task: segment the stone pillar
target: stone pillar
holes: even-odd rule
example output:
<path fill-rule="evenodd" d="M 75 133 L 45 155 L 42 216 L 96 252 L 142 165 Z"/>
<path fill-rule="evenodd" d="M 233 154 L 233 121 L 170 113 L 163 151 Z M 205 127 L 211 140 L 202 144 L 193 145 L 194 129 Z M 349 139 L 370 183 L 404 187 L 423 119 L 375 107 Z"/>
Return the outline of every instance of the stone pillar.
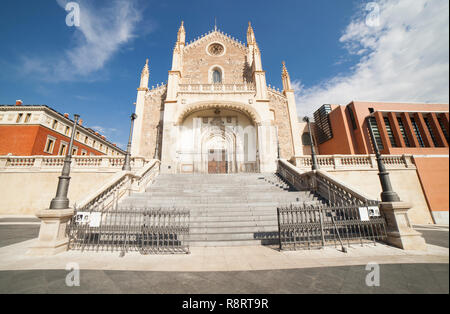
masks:
<path fill-rule="evenodd" d="M 448 144 L 444 134 L 440 126 L 439 122 L 435 113 L 430 113 L 427 115 L 428 121 L 429 121 L 439 147 L 448 147 Z"/>
<path fill-rule="evenodd" d="M 417 138 L 416 138 L 412 124 L 410 117 L 408 113 L 401 113 L 401 117 L 404 124 L 406 135 L 407 136 L 411 146 L 414 147 L 420 147 L 420 145 Z"/>
<path fill-rule="evenodd" d="M 417 124 L 421 135 L 422 135 L 422 139 L 425 145 L 425 147 L 435 147 L 434 143 L 433 143 L 431 135 L 429 132 L 423 117 L 422 113 L 415 113 L 414 116 L 416 123 Z"/>
<path fill-rule="evenodd" d="M 379 152 L 383 153 L 389 153 L 392 146 L 389 138 L 387 132 L 386 127 L 382 113 L 383 112 L 375 112 L 375 114 L 374 115 L 378 126 L 379 132 L 384 147 L 385 148 Z"/>
<path fill-rule="evenodd" d="M 397 118 L 396 113 L 392 112 L 389 112 L 388 114 L 388 118 L 390 122 L 393 135 L 395 139 L 398 146 L 403 148 L 406 147 L 403 137 L 401 133 Z"/>
<path fill-rule="evenodd" d="M 36 215 L 41 221 L 41 223 L 38 241 L 33 247 L 31 247 L 27 254 L 32 255 L 40 255 L 38 256 L 52 255 L 68 250 L 68 242 L 69 240 L 66 234 L 66 229 L 68 221 L 74 216 L 74 209 L 62 209 L 58 210 L 50 209 L 39 211 Z"/>
<path fill-rule="evenodd" d="M 411 207 L 411 204 L 403 202 L 380 202 L 380 208 L 386 218 L 387 226 L 387 243 L 405 250 L 420 250 L 424 251 L 427 249 L 425 241 L 421 234 L 413 229 L 412 228 L 408 215 L 408 211 Z"/>

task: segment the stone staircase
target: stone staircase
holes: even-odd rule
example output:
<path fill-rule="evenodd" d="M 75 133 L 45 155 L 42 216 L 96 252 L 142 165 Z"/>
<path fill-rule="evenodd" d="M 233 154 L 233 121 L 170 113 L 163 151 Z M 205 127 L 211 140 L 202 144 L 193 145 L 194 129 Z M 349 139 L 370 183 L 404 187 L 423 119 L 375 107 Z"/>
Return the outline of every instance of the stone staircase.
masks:
<path fill-rule="evenodd" d="M 123 200 L 120 205 L 124 207 L 169 208 L 190 209 L 190 246 L 233 246 L 256 245 L 277 243 L 278 234 L 277 205 L 296 204 L 317 204 L 322 202 L 319 197 L 308 191 L 295 191 L 275 174 L 238 174 L 214 175 L 161 174 L 156 179 L 154 183 L 148 187 L 144 193 L 136 193 Z"/>

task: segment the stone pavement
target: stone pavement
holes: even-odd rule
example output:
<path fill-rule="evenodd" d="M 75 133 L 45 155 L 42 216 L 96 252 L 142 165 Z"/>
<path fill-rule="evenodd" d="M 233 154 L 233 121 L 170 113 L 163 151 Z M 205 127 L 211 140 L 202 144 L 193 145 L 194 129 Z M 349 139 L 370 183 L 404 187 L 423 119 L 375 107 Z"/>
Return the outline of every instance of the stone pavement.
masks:
<path fill-rule="evenodd" d="M 382 244 L 372 245 L 353 245 L 348 249 L 348 253 L 343 253 L 331 246 L 321 250 L 299 251 L 284 251 L 280 252 L 274 248 L 263 246 L 225 247 L 193 247 L 190 254 L 154 255 L 142 255 L 137 252 L 127 253 L 124 257 L 120 257 L 120 252 L 90 252 L 70 251 L 47 257 L 39 257 L 26 255 L 28 250 L 35 242 L 36 238 L 0 248 L 0 270 L 55 269 L 64 269 L 68 263 L 77 262 L 81 269 L 152 271 L 193 271 L 197 272 L 210 271 L 237 271 L 305 268 L 320 267 L 327 267 L 351 265 L 365 265 L 370 262 L 376 262 L 380 264 L 415 263 L 448 263 L 449 255 L 449 249 L 428 244 L 428 251 L 405 251 Z"/>
<path fill-rule="evenodd" d="M 0 293 L 132 293 L 141 293 L 164 294 L 169 293 L 192 294 L 265 294 L 320 293 L 356 293 L 360 294 L 381 293 L 437 293 L 448 294 L 449 290 L 449 268 L 448 264 L 390 264 L 380 266 L 380 285 L 372 287 L 366 286 L 365 279 L 369 271 L 365 270 L 365 266 L 351 266 L 297 269 L 229 272 L 174 272 L 91 270 L 81 270 L 80 275 L 80 286 L 68 287 L 65 283 L 65 278 L 69 271 L 63 270 L 40 270 L 0 271 Z"/>
<path fill-rule="evenodd" d="M 428 242 L 442 245 L 428 244 L 428 252 L 406 251 L 380 244 L 374 245 L 352 245 L 346 254 L 333 247 L 329 247 L 322 250 L 300 251 L 277 251 L 275 247 L 261 246 L 227 247 L 192 247 L 191 254 L 159 255 L 141 255 L 137 252 L 127 253 L 124 257 L 120 257 L 118 252 L 87 252 L 71 251 L 48 257 L 27 256 L 27 250 L 36 240 L 38 226 L 31 223 L 25 225 L 10 221 L 13 225 L 6 222 L 0 216 L 0 293 L 28 292 L 49 293 L 61 292 L 68 293 L 274 293 L 421 293 L 448 293 L 448 227 L 439 227 L 438 231 L 434 230 L 437 226 L 416 226 L 421 233 L 424 228 L 429 234 L 424 234 Z M 364 280 L 367 273 L 365 266 L 373 261 L 381 265 L 381 287 L 367 287 Z M 81 287 L 65 287 L 66 265 L 72 262 L 77 262 L 81 270 Z"/>
<path fill-rule="evenodd" d="M 449 248 L 449 225 L 417 225 L 413 228 L 420 232 L 425 239 L 427 243 L 443 247 Z"/>

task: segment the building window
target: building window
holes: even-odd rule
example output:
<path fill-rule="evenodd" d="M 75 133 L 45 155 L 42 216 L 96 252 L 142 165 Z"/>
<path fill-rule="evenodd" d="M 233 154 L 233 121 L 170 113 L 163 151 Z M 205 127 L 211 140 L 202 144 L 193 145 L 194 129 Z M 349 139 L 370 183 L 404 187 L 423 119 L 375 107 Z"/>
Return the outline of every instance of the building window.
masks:
<path fill-rule="evenodd" d="M 418 139 L 419 144 L 421 147 L 425 147 L 425 145 L 424 143 L 417 124 L 414 118 L 412 117 L 410 117 L 413 128 L 415 134 L 417 139 Z"/>
<path fill-rule="evenodd" d="M 68 136 L 70 131 L 70 127 L 66 126 L 65 132 L 65 136 L 66 134 Z"/>
<path fill-rule="evenodd" d="M 384 117 L 384 120 L 386 128 L 387 133 L 392 147 L 398 147 L 394 137 L 393 134 L 390 122 L 388 118 L 389 117 Z"/>
<path fill-rule="evenodd" d="M 83 149 L 81 152 L 82 157 L 83 156 L 86 156 L 87 155 L 87 151 Z"/>
<path fill-rule="evenodd" d="M 355 131 L 357 128 L 357 126 L 353 110 L 352 109 L 349 105 L 347 108 L 349 113 L 350 119 L 352 126 L 352 127 Z"/>
<path fill-rule="evenodd" d="M 333 138 L 333 134 L 329 114 L 331 111 L 331 105 L 325 104 L 318 109 L 318 110 L 314 112 L 314 126 L 313 133 L 318 144 L 321 144 Z"/>
<path fill-rule="evenodd" d="M 411 147 L 409 140 L 406 134 L 405 128 L 402 119 L 399 117 L 397 117 L 397 119 L 399 126 L 401 134 L 405 143 L 406 147 Z"/>
<path fill-rule="evenodd" d="M 79 140 L 80 136 L 80 132 L 77 132 L 76 135 L 76 139 Z"/>
<path fill-rule="evenodd" d="M 106 147 L 106 154 L 108 154 L 108 147 Z"/>
<path fill-rule="evenodd" d="M 72 149 L 72 154 L 73 156 L 77 155 L 78 149 L 78 147 L 74 146 Z"/>
<path fill-rule="evenodd" d="M 101 143 L 99 149 L 101 151 L 103 151 L 103 145 Z"/>
<path fill-rule="evenodd" d="M 384 148 L 380 133 L 378 127 L 376 120 L 374 117 L 370 117 L 369 120 L 370 125 L 372 129 L 375 139 L 377 145 L 379 150 L 382 151 Z"/>
<path fill-rule="evenodd" d="M 276 121 L 276 115 L 274 110 L 272 109 L 270 109 L 270 112 L 272 120 Z"/>
<path fill-rule="evenodd" d="M 28 113 L 25 118 L 25 121 L 23 122 L 28 123 L 31 119 L 31 113 Z"/>
<path fill-rule="evenodd" d="M 44 152 L 51 154 L 53 153 L 53 150 L 56 139 L 51 137 L 47 137 L 47 140 L 45 145 Z"/>
<path fill-rule="evenodd" d="M 52 126 L 53 129 L 56 129 L 58 125 L 58 121 L 56 120 L 54 120 Z"/>
<path fill-rule="evenodd" d="M 84 142 L 86 145 L 88 142 L 88 138 L 86 135 Z"/>
<path fill-rule="evenodd" d="M 63 142 L 61 142 L 59 150 L 58 155 L 66 155 L 67 147 L 67 143 Z"/>
<path fill-rule="evenodd" d="M 215 69 L 213 71 L 213 77 L 212 75 L 213 81 L 214 84 L 218 84 L 222 83 L 222 75 L 220 71 L 221 70 Z"/>
<path fill-rule="evenodd" d="M 443 120 L 441 116 L 437 116 L 439 117 L 437 118 L 442 131 L 447 141 L 448 144 L 449 142 L 449 135 L 447 131 L 447 128 L 445 127 L 444 118 Z"/>
<path fill-rule="evenodd" d="M 23 113 L 19 113 L 17 117 L 16 122 L 17 123 L 21 122 L 23 115 Z"/>
<path fill-rule="evenodd" d="M 93 146 L 95 149 L 96 145 L 96 141 L 94 139 L 92 147 Z"/>
<path fill-rule="evenodd" d="M 428 117 L 424 117 L 424 121 L 426 125 L 432 139 L 433 143 L 435 147 L 439 147 L 439 146 L 436 139 L 435 135 L 429 121 Z"/>

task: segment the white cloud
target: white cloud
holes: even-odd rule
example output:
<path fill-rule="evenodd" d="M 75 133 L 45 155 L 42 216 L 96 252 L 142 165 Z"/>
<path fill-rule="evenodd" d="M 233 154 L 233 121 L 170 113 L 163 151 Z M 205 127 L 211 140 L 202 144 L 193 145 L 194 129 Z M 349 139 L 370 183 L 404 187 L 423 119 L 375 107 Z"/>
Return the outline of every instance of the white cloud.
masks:
<path fill-rule="evenodd" d="M 315 86 L 305 87 L 299 80 L 295 80 L 297 106 L 299 115 L 310 114 L 321 105 L 326 103 L 337 104 L 346 104 L 353 100 L 408 102 L 430 102 L 449 103 L 449 0 L 382 0 L 377 2 L 380 8 L 380 25 L 376 27 L 367 26 L 365 22 L 367 12 L 363 5 L 359 15 L 355 16 L 344 32 L 340 40 L 350 55 L 359 56 L 359 61 L 350 74 L 333 77 L 326 80 Z"/>
<path fill-rule="evenodd" d="M 111 128 L 99 126 L 92 126 L 91 128 L 96 131 L 103 135 L 108 136 L 114 135 L 113 134 L 118 132 L 118 129 L 114 128 Z"/>
<path fill-rule="evenodd" d="M 85 0 L 77 0 L 80 8 L 80 27 L 73 27 L 75 32 L 72 47 L 59 55 L 40 58 L 25 56 L 21 57 L 23 62 L 22 68 L 26 74 L 35 73 L 40 75 L 42 79 L 55 80 L 74 80 L 88 75 L 94 73 L 102 68 L 121 47 L 132 40 L 136 37 L 134 33 L 137 25 L 141 21 L 142 17 L 140 11 L 136 7 L 136 1 L 116 0 L 108 2 L 108 6 L 101 8 L 96 8 L 92 6 L 92 2 Z M 68 0 L 57 0 L 57 3 L 64 9 Z M 61 19 L 65 19 L 66 12 L 61 13 Z"/>

